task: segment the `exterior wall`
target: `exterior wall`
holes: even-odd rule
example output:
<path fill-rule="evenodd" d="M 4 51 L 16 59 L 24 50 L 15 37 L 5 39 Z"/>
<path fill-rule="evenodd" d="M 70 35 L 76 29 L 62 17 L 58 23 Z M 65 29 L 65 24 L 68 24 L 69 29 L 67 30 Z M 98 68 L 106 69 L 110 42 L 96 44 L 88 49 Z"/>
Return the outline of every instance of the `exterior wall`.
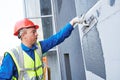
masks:
<path fill-rule="evenodd" d="M 118 36 L 120 33 L 119 29 L 120 29 L 118 25 L 120 24 L 119 18 L 120 12 L 120 1 L 118 0 L 99 0 L 101 1 L 101 5 L 96 7 L 98 7 L 98 8 L 96 12 L 98 19 L 97 17 L 98 22 L 97 25 L 96 25 L 90 29 L 90 31 L 83 36 L 81 38 L 81 42 L 83 50 L 85 66 L 86 80 L 116 80 L 120 79 L 119 73 L 120 61 L 119 63 L 120 57 L 119 59 L 120 54 L 119 54 L 120 52 L 119 47 L 120 49 L 119 42 L 120 38 Z M 77 7 L 76 11 L 78 12 L 77 14 L 78 16 L 80 11 L 79 7 L 80 3 L 78 3 L 79 0 L 78 1 L 76 0 Z M 88 7 L 83 7 L 82 10 L 84 12 L 88 11 L 87 8 Z M 81 30 L 81 28 L 80 27 L 79 32 L 84 34 Z M 84 3 L 83 5 L 86 3 L 82 2 Z M 85 9 L 87 10 L 84 10 Z"/>
<path fill-rule="evenodd" d="M 96 27 L 98 26 L 95 26 L 88 32 L 81 31 L 83 30 L 80 27 L 80 33 L 81 43 L 84 61 L 85 70 L 86 76 L 86 80 L 106 80 L 105 66 L 103 54 L 101 43 L 101 41 L 99 37 L 99 33 Z M 76 6 L 77 15 L 81 15 L 80 14 L 81 11 L 81 14 L 84 13 L 88 12 L 97 1 L 89 0 L 91 1 L 84 1 L 80 0 L 82 1 L 76 1 L 76 4 L 77 8 Z"/>
<path fill-rule="evenodd" d="M 120 0 L 107 0 L 103 1 L 103 3 L 104 4 L 101 8 L 100 13 L 101 11 L 100 17 L 101 15 L 97 28 L 98 26 L 98 30 L 100 35 L 103 51 L 104 53 L 105 62 L 106 70 L 106 80 L 119 80 L 120 78 L 119 74 L 120 74 L 119 70 L 120 64 L 120 41 L 119 43 L 120 39 L 119 35 L 120 33 L 120 29 L 119 24 L 120 26 L 120 19 L 119 21 L 120 15 Z"/>
<path fill-rule="evenodd" d="M 120 32 L 119 30 L 120 20 L 118 20 L 120 16 L 120 1 L 118 0 L 101 0 L 103 5 L 99 8 L 99 16 L 97 25 L 92 28 L 85 36 L 81 36 L 81 26 L 76 27 L 69 38 L 67 39 L 61 44 L 54 49 L 58 48 L 56 49 L 58 50 L 49 51 L 50 54 L 46 57 L 48 57 L 48 64 L 50 68 L 51 74 L 51 80 L 116 80 L 120 79 L 119 73 L 120 61 L 120 53 L 120 49 L 119 43 L 120 39 L 119 36 Z M 98 0 L 52 0 L 53 4 L 55 27 L 55 31 L 57 32 L 68 22 L 75 16 L 79 16 L 83 13 L 87 12 Z M 27 10 L 24 10 L 28 13 L 24 15 L 31 19 L 41 26 L 42 26 L 41 21 L 41 13 L 39 12 L 40 8 L 39 0 L 27 0 L 29 4 L 26 7 Z M 43 35 L 44 33 L 40 30 L 39 32 Z M 33 2 L 35 6 L 30 6 L 33 5 Z M 43 36 L 40 37 L 43 38 Z"/>
<path fill-rule="evenodd" d="M 83 58 L 82 53 L 80 40 L 77 26 L 73 32 L 72 32 L 71 36 L 67 39 L 61 44 L 58 47 L 58 52 L 60 61 L 61 77 L 62 77 L 61 80 L 86 80 L 84 68 Z M 55 13 L 56 28 L 56 32 L 72 19 L 72 18 L 76 16 L 75 1 L 73 0 L 54 0 L 55 2 L 55 11 L 56 15 Z"/>

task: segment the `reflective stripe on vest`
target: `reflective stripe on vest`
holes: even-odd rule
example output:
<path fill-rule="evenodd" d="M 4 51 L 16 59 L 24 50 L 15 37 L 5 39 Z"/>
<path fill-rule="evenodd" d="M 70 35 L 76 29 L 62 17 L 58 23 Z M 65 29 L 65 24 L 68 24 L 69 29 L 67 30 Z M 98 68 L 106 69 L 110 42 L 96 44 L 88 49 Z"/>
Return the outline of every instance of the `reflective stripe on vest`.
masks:
<path fill-rule="evenodd" d="M 14 61 L 18 71 L 18 75 L 20 76 L 20 72 L 21 72 L 25 75 L 23 75 L 23 79 L 20 80 L 43 80 L 43 68 L 42 63 L 43 65 L 42 60 L 42 54 L 40 44 L 37 44 L 38 48 L 39 49 L 34 50 L 35 58 L 35 62 L 27 53 L 26 54 L 23 50 L 22 53 L 20 53 L 20 51 L 18 48 L 14 49 L 13 49 L 10 51 L 7 52 L 10 54 Z M 23 52 L 23 54 L 24 68 L 19 67 L 22 65 L 23 65 L 23 64 L 21 64 L 20 54 L 21 54 L 22 54 Z M 12 80 L 16 80 L 14 79 L 16 78 L 12 79 Z"/>

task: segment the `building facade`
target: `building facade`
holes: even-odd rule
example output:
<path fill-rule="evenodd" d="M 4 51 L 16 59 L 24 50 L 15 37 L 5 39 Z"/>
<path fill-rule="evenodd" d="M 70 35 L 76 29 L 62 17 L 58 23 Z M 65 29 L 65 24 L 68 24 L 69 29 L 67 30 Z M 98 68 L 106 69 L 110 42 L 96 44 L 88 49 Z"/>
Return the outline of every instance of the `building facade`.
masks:
<path fill-rule="evenodd" d="M 116 35 L 120 33 L 118 25 L 120 24 L 120 21 L 116 18 L 120 17 L 120 1 L 118 0 L 24 0 L 24 13 L 25 17 L 29 18 L 37 24 L 39 24 L 40 28 L 38 31 L 39 35 L 39 40 L 45 39 L 49 37 L 57 32 L 75 16 L 79 16 L 84 13 L 88 12 L 98 1 L 101 1 L 101 4 L 96 12 L 98 22 L 97 25 L 93 26 L 86 34 L 85 32 L 81 31 L 81 27 L 79 24 L 74 30 L 69 38 L 68 38 L 61 44 L 48 51 L 49 54 L 47 56 L 48 61 L 48 65 L 50 69 L 50 80 L 116 80 L 120 79 L 119 74 L 120 61 L 120 57 L 119 42 L 120 38 Z"/>

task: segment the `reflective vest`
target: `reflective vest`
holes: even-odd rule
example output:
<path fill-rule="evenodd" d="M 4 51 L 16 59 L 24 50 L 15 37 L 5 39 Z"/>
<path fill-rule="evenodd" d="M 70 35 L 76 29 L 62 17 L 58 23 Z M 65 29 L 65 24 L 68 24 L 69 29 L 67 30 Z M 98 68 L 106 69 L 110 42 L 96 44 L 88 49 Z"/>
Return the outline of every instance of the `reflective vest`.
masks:
<path fill-rule="evenodd" d="M 20 46 L 15 49 L 13 49 L 7 52 L 8 53 L 10 54 L 13 60 L 14 61 L 17 68 L 18 73 L 19 77 L 18 75 L 18 80 L 43 80 L 43 67 L 42 58 L 42 54 L 40 44 L 36 44 L 36 47 L 37 45 L 38 49 L 34 50 L 35 57 L 35 61 L 25 52 L 22 50 Z M 13 76 L 12 79 L 13 80 L 17 80 L 17 78 Z"/>

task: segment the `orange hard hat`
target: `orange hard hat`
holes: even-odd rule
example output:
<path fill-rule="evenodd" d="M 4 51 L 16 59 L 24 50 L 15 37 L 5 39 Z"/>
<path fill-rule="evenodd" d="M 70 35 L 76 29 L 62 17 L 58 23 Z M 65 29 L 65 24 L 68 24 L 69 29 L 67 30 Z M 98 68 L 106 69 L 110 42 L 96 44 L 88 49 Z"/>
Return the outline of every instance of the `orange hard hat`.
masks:
<path fill-rule="evenodd" d="M 17 36 L 18 36 L 19 32 L 20 29 L 25 28 L 31 27 L 35 27 L 35 29 L 38 29 L 39 27 L 40 26 L 36 25 L 30 20 L 26 18 L 24 18 L 24 19 L 17 22 L 16 23 L 14 29 L 14 35 Z"/>

